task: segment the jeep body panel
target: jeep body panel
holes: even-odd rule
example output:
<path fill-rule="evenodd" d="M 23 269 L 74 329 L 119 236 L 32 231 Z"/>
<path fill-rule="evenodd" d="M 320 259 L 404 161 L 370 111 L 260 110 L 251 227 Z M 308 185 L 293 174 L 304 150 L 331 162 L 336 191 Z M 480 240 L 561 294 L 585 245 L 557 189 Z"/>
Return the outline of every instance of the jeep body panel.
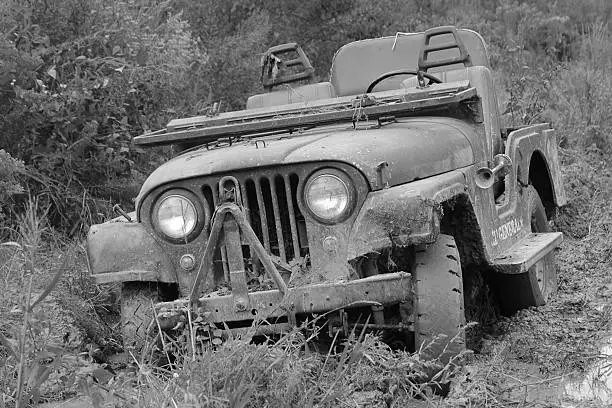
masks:
<path fill-rule="evenodd" d="M 394 246 L 408 246 L 434 242 L 439 232 L 440 226 L 441 207 L 442 203 L 467 192 L 467 188 L 464 171 L 458 169 L 433 177 L 370 193 L 367 198 L 351 230 L 347 255 L 347 259 L 351 260 L 370 253 L 375 253 Z"/>
<path fill-rule="evenodd" d="M 506 146 L 507 144 L 506 153 L 510 154 L 516 168 L 516 177 L 520 184 L 526 185 L 538 177 L 542 177 L 549 180 L 548 184 L 552 190 L 552 197 L 547 197 L 553 199 L 556 206 L 559 207 L 566 205 L 567 199 L 563 183 L 557 146 L 558 142 L 556 136 L 555 131 L 551 129 L 549 124 L 537 124 L 539 125 L 528 126 L 518 129 L 510 133 L 507 139 Z M 535 160 L 541 160 L 545 167 L 538 169 L 533 169 L 532 164 Z M 535 171 L 540 171 L 542 174 L 534 174 Z M 545 198 L 544 191 L 539 191 Z"/>
<path fill-rule="evenodd" d="M 479 188 L 474 182 L 474 173 L 488 162 L 471 165 L 472 159 L 467 136 L 478 137 L 478 132 L 457 132 L 452 119 L 410 119 L 378 129 L 356 130 L 341 128 L 339 137 L 346 137 L 345 142 L 362 141 L 354 153 L 356 157 L 376 147 L 391 146 L 378 158 L 369 161 L 366 154 L 359 167 L 364 170 L 372 190 L 352 224 L 326 226 L 307 220 L 308 228 L 312 236 L 335 236 L 339 238 L 339 253 L 330 254 L 323 250 L 318 241 L 311 242 L 311 252 L 326 266 L 320 272 L 328 274 L 327 278 L 335 281 L 345 279 L 350 275 L 346 261 L 395 245 L 412 245 L 434 241 L 439 231 L 439 208 L 445 202 L 463 195 L 468 199 L 474 211 L 479 227 L 475 228 L 483 246 L 483 262 L 493 264 L 494 260 L 530 233 L 529 217 L 522 202 L 521 184 L 529 184 L 530 160 L 536 155 L 544 156 L 555 204 L 560 207 L 566 200 L 558 166 L 555 135 L 548 125 L 535 125 L 516 130 L 507 137 L 506 152 L 513 160 L 512 175 L 505 178 L 506 199 L 501 203 L 496 203 L 493 190 Z M 129 281 L 136 271 L 149 271 L 136 279 L 141 280 L 148 276 L 164 282 L 176 281 L 177 254 L 193 253 L 197 256 L 206 237 L 184 246 L 178 246 L 164 242 L 152 230 L 147 230 L 140 224 L 115 223 L 93 228 L 89 238 L 92 269 L 98 281 Z M 266 148 L 256 148 L 252 143 L 242 146 L 245 152 L 265 151 L 258 158 L 263 160 L 269 152 L 286 152 L 286 157 L 298 157 L 296 163 L 325 149 L 327 157 L 348 158 L 352 155 L 339 148 L 326 149 L 323 140 L 335 134 L 332 129 L 325 129 L 321 134 L 299 136 L 294 139 L 270 141 Z M 175 176 L 173 187 L 189 188 L 189 178 L 182 179 L 177 174 L 185 165 L 194 164 L 189 171 L 198 173 L 195 157 L 233 151 L 227 150 L 186 153 L 168 164 L 160 174 L 165 174 L 166 183 Z M 413 130 L 430 123 L 436 123 L 446 138 L 453 138 L 462 149 L 458 155 L 427 143 L 431 134 Z M 428 170 L 438 174 L 418 173 L 407 179 L 423 179 L 402 184 L 393 174 L 406 175 L 402 167 L 395 164 L 418 163 L 423 158 L 429 159 L 437 156 L 441 160 Z M 392 153 L 396 155 L 396 160 L 386 161 L 390 167 L 379 169 L 375 166 Z M 155 254 L 156 259 L 145 257 L 145 262 L 138 266 L 138 258 L 142 252 Z M 124 237 L 133 237 L 130 241 L 139 248 L 122 244 Z M 162 191 L 161 176 L 155 176 L 158 191 Z M 415 132 L 409 137 L 405 137 L 406 130 Z M 399 141 L 403 143 L 402 149 L 397 149 Z M 126 272 L 113 274 L 123 268 Z M 226 163 L 231 162 L 229 154 Z"/>
<path fill-rule="evenodd" d="M 504 178 L 506 198 L 501 201 L 494 196 L 494 190 L 479 188 L 475 182 L 475 172 L 483 166 L 489 166 L 488 161 L 393 188 L 370 193 L 353 228 L 348 255 L 349 259 L 396 245 L 412 245 L 434 241 L 439 228 L 440 209 L 443 203 L 463 197 L 469 202 L 476 216 L 477 225 L 472 230 L 481 236 L 483 263 L 493 265 L 497 259 L 530 233 L 530 221 L 522 194 L 522 185 L 528 185 L 535 176 L 548 178 L 554 204 L 559 207 L 567 203 L 560 172 L 555 133 L 546 123 L 520 128 L 510 133 L 506 141 L 506 152 L 513 161 L 511 173 Z M 528 174 L 535 156 L 541 157 L 545 165 L 546 174 Z M 546 193 L 542 190 L 539 195 L 546 198 Z"/>
<path fill-rule="evenodd" d="M 553 192 L 554 203 L 558 206 L 564 205 L 566 201 L 557 155 L 557 144 L 555 134 L 546 123 L 525 127 L 510 133 L 507 139 L 505 152 L 512 160 L 511 173 L 504 178 L 505 188 L 504 197 L 501 201 L 495 197 L 493 189 L 484 189 L 477 186 L 475 173 L 480 167 L 489 165 L 489 163 L 480 163 L 466 173 L 467 188 L 470 193 L 470 200 L 476 216 L 483 245 L 487 263 L 492 264 L 494 259 L 502 255 L 518 242 L 530 233 L 530 214 L 528 214 L 523 195 L 524 188 L 534 176 L 529 174 L 530 164 L 535 155 L 541 154 L 546 157 L 545 162 L 549 173 L 544 176 L 548 178 Z M 545 196 L 543 190 L 540 195 Z"/>
<path fill-rule="evenodd" d="M 145 228 L 144 224 L 133 222 L 118 222 L 114 221 L 91 226 L 89 230 L 87 251 L 89 267 L 95 282 L 99 284 L 126 281 L 156 281 L 172 283 L 178 280 L 174 269 L 170 263 L 164 247 L 158 243 L 153 234 Z"/>

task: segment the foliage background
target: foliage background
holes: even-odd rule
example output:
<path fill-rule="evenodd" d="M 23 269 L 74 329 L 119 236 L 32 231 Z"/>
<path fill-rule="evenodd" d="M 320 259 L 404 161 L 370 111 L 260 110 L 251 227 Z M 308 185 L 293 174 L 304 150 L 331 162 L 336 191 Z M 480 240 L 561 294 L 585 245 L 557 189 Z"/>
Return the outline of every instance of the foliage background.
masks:
<path fill-rule="evenodd" d="M 6 0 L 0 3 L 0 144 L 0 180 L 3 230 L 6 237 L 24 206 L 26 195 L 38 196 L 40 208 L 47 208 L 51 227 L 73 236 L 84 233 L 87 225 L 109 217 L 109 204 L 119 202 L 129 207 L 140 183 L 153 167 L 172 153 L 163 149 L 144 151 L 130 143 L 133 137 L 145 131 L 159 129 L 172 118 L 203 113 L 216 101 L 226 110 L 241 109 L 248 95 L 259 91 L 259 57 L 270 45 L 297 40 L 310 56 L 320 81 L 326 79 L 334 52 L 345 42 L 369 37 L 421 30 L 437 25 L 450 24 L 475 29 L 487 39 L 498 86 L 502 91 L 506 121 L 509 126 L 545 120 L 555 122 L 561 142 L 608 149 L 612 117 L 610 105 L 605 103 L 612 95 L 612 56 L 610 50 L 612 4 L 606 0 L 560 1 L 420 0 L 340 0 L 336 1 L 260 0 L 165 0 L 132 0 L 108 2 L 101 0 Z"/>

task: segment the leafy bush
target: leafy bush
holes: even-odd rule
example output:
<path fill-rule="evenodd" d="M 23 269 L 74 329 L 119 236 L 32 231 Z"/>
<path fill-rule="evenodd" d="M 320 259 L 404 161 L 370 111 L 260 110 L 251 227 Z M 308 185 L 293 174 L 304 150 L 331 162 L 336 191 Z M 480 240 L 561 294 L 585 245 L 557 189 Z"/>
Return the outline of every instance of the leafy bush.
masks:
<path fill-rule="evenodd" d="M 200 95 L 193 87 L 198 74 L 199 64 L 205 58 L 192 38 L 180 14 L 173 12 L 165 4 L 149 6 L 129 3 L 106 4 L 97 0 L 64 0 L 52 11 L 60 21 L 56 26 L 44 13 L 48 11 L 39 1 L 16 8 L 29 13 L 30 24 L 22 24 L 22 14 L 4 15 L 3 26 L 9 26 L 7 19 L 13 18 L 16 28 L 11 34 L 11 40 L 0 39 L 0 90 L 8 97 L 0 107 L 3 118 L 0 122 L 1 143 L 9 152 L 25 162 L 30 190 L 50 207 L 49 218 L 52 225 L 74 234 L 108 210 L 105 204 L 109 200 L 127 202 L 136 192 L 134 177 L 155 164 L 150 162 L 155 156 L 146 156 L 130 142 L 133 136 L 148 130 L 163 127 L 170 118 L 191 113 Z M 94 17 L 80 13 L 82 9 L 90 10 Z M 88 22 L 94 25 L 84 32 Z M 69 31 L 64 24 L 73 24 Z"/>
<path fill-rule="evenodd" d="M 6 213 L 11 211 L 13 206 L 13 196 L 24 191 L 18 179 L 20 174 L 23 173 L 24 168 L 23 163 L 13 158 L 4 150 L 0 148 L 0 224 L 1 226 L 6 216 Z M 6 234 L 0 233 L 0 237 Z"/>

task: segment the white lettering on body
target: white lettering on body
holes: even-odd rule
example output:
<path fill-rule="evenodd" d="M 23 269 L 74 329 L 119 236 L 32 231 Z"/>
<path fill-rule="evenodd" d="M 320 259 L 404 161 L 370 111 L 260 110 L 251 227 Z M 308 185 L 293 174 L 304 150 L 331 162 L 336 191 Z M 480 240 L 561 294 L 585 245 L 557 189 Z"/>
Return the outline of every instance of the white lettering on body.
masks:
<path fill-rule="evenodd" d="M 511 220 L 503 224 L 497 228 L 492 231 L 492 245 L 497 246 L 500 242 L 505 240 L 515 235 L 522 229 L 523 225 L 523 219 L 513 218 Z"/>

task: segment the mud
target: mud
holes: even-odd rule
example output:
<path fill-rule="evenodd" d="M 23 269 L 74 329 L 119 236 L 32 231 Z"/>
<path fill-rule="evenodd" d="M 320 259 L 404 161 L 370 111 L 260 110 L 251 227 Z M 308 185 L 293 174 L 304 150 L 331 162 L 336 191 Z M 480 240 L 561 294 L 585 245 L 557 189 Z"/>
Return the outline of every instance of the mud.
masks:
<path fill-rule="evenodd" d="M 595 364 L 583 375 L 566 381 L 563 388 L 565 393 L 571 400 L 580 402 L 589 401 L 600 403 L 604 406 L 612 406 L 612 334 L 602 347 L 600 351 L 600 360 Z"/>

